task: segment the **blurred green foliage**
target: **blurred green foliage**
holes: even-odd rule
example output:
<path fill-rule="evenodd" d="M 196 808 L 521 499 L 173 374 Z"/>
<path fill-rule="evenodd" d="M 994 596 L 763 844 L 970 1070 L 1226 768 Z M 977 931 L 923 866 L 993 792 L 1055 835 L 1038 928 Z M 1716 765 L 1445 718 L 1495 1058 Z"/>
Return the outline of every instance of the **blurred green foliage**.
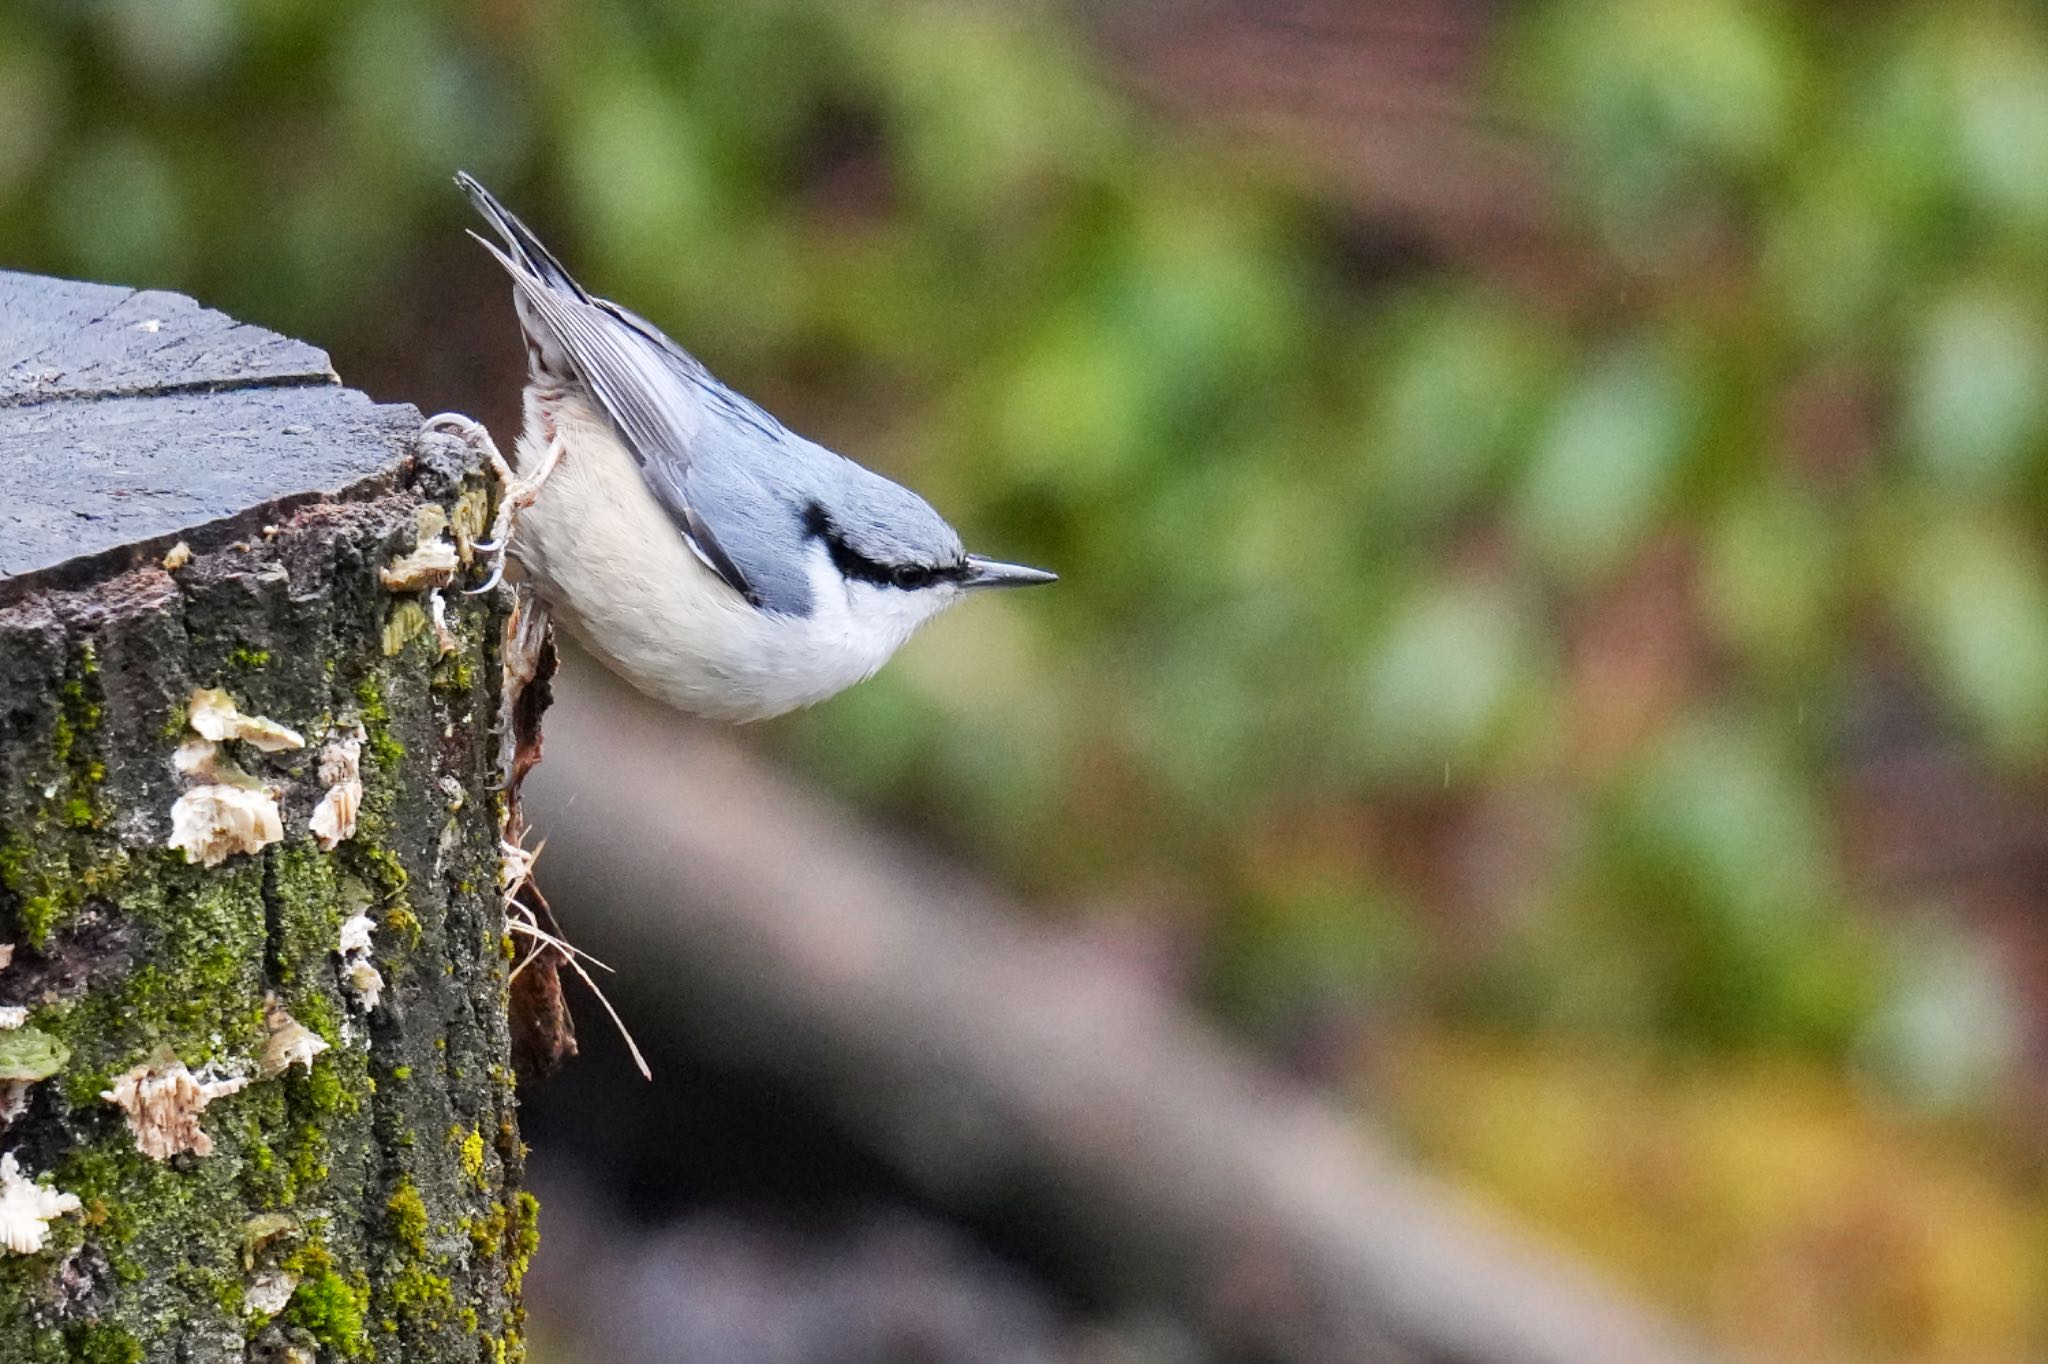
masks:
<path fill-rule="evenodd" d="M 348 354 L 423 335 L 448 346 L 512 324 L 488 270 L 466 267 L 483 320 L 421 320 L 464 216 L 447 174 L 465 165 L 538 222 L 593 287 L 627 300 L 806 429 L 919 486 L 986 551 L 1059 568 L 1058 589 L 957 611 L 874 682 L 776 731 L 846 791 L 947 831 L 1035 891 L 1166 919 L 1222 1005 L 1275 1041 L 1394 1016 L 1427 1026 L 1691 1057 L 1789 1054 L 1909 1103 L 1968 1113 L 1998 1099 L 2020 1047 L 2015 998 L 1940 886 L 1900 885 L 1877 870 L 1864 762 L 1887 745 L 1937 744 L 1985 785 L 2039 792 L 2048 745 L 2048 388 L 2048 21 L 2034 8 L 1983 2 L 1783 7 L 1739 0 L 1538 0 L 1513 11 L 1498 34 L 1488 108 L 1550 140 L 1562 223 L 1554 288 L 1520 289 L 1448 252 L 1393 278 L 1364 277 L 1334 244 L 1347 212 L 1300 171 L 1136 111 L 1061 12 L 979 5 L 395 0 L 317 7 L 276 0 L 21 0 L 0 12 L 0 241 L 9 264 L 173 287 Z M 1935 803 L 1918 837 L 1936 844 L 1969 814 Z"/>

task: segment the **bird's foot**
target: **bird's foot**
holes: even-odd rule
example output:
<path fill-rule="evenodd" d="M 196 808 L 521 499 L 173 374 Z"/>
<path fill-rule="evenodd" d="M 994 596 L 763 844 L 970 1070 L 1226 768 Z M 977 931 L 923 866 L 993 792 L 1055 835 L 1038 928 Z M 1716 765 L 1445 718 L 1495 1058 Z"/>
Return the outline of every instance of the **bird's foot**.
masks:
<path fill-rule="evenodd" d="M 536 479 L 531 486 L 520 479 L 482 424 L 463 414 L 450 412 L 427 418 L 422 429 L 453 436 L 479 454 L 497 481 L 497 510 L 487 539 L 469 541 L 468 549 L 485 555 L 490 571 L 483 585 L 467 591 L 471 596 L 490 592 L 502 581 L 516 514 L 531 503 L 540 481 Z"/>
<path fill-rule="evenodd" d="M 451 435 L 479 453 L 502 483 L 510 484 L 517 481 L 515 473 L 499 451 L 487 430 L 481 423 L 463 413 L 445 412 L 428 418 L 423 423 L 423 430 Z"/>

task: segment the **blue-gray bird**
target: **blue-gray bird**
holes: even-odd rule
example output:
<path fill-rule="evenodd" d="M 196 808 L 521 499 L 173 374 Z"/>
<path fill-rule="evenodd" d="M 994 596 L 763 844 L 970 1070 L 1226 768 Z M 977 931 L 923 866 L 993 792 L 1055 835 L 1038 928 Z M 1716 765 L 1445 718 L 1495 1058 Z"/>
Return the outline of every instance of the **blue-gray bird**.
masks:
<path fill-rule="evenodd" d="M 451 424 L 482 444 L 512 484 L 498 536 L 551 609 L 595 655 L 638 689 L 685 712 L 735 722 L 769 717 L 821 700 L 873 674 L 923 622 L 975 589 L 1052 582 L 1054 574 L 968 555 L 954 529 L 917 494 L 789 430 L 756 404 L 729 389 L 651 323 L 581 287 L 530 231 L 473 178 L 461 173 L 456 180 L 502 239 L 502 247 L 478 237 L 510 274 L 529 359 L 523 426 L 509 471 L 480 427 L 457 418 Z"/>

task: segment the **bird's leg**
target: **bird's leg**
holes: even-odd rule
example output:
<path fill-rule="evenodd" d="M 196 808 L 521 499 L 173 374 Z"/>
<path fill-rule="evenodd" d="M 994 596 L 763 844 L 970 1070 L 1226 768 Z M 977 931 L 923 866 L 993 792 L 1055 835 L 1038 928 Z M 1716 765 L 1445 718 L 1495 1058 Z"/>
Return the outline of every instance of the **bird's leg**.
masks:
<path fill-rule="evenodd" d="M 473 595 L 489 592 L 502 580 L 506 556 L 518 513 L 531 506 L 563 456 L 563 444 L 558 436 L 551 437 L 540 469 L 532 479 L 522 479 L 501 454 L 484 426 L 463 414 L 444 413 L 426 420 L 425 429 L 453 435 L 481 454 L 500 484 L 497 509 L 487 540 L 473 541 L 470 548 L 490 556 L 491 572 L 483 585 L 469 591 Z"/>
<path fill-rule="evenodd" d="M 565 449 L 559 435 L 550 438 L 540 471 L 532 478 L 524 480 L 513 477 L 501 489 L 497 512 L 492 525 L 490 539 L 472 546 L 494 557 L 492 571 L 484 584 L 467 592 L 471 595 L 488 593 L 502 580 L 507 552 L 518 514 L 532 505 L 545 482 L 561 461 Z"/>
<path fill-rule="evenodd" d="M 492 547 L 496 548 L 509 536 L 512 518 L 533 504 L 544 484 L 559 464 L 563 456 L 565 447 L 559 435 L 552 435 L 539 470 L 531 480 L 513 480 L 510 485 L 510 495 L 501 501 L 498 516 L 493 526 Z"/>
<path fill-rule="evenodd" d="M 508 543 L 517 514 L 533 504 L 545 482 L 562 458 L 564 447 L 558 436 L 550 439 L 542 467 L 531 480 L 520 479 L 501 461 L 503 485 L 489 540 L 477 542 L 474 547 L 489 553 L 501 552 Z"/>

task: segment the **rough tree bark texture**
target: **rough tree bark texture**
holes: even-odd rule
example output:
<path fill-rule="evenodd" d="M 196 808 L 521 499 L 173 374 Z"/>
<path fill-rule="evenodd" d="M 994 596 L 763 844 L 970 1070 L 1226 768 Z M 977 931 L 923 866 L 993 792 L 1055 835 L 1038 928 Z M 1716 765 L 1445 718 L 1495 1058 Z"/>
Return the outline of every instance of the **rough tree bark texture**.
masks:
<path fill-rule="evenodd" d="M 534 1238 L 533 1203 L 521 1193 L 506 1019 L 508 945 L 496 892 L 500 798 L 493 792 L 503 610 L 497 599 L 432 593 L 487 512 L 486 478 L 454 440 L 419 436 L 419 414 L 339 387 L 322 353 L 168 296 L 0 273 L 0 1115 L 0 1361 L 499 1361 L 520 1356 L 519 1279 Z M 313 830 L 345 833 L 351 749 L 359 748 L 361 799 L 352 834 L 324 841 Z M 175 830 L 219 862 L 210 866 L 171 845 Z"/>

